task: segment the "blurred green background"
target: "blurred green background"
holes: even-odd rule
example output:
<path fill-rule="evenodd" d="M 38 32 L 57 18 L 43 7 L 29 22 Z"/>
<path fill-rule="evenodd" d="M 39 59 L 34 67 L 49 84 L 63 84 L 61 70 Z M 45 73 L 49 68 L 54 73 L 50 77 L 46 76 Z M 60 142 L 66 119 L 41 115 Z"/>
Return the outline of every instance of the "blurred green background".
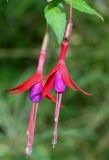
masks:
<path fill-rule="evenodd" d="M 51 142 L 52 142 L 52 136 L 54 124 L 54 111 L 55 105 L 51 102 L 45 99 L 40 105 L 37 120 L 37 125 L 32 155 L 27 159 L 34 160 L 61 160 L 59 159 L 68 160 L 109 160 L 109 0 L 89 0 L 88 2 L 102 14 L 105 20 L 103 23 L 99 18 L 74 11 L 74 31 L 70 42 L 69 51 L 66 62 L 69 70 L 74 80 L 80 87 L 89 92 L 93 93 L 93 97 L 87 97 L 78 92 L 74 92 L 67 88 L 66 94 L 63 97 L 63 103 L 65 107 L 61 110 L 59 122 L 58 139 L 58 143 L 55 149 L 53 150 Z M 29 114 L 31 107 L 31 102 L 29 102 L 27 93 L 13 97 L 6 93 L 4 93 L 4 90 L 16 85 L 23 81 L 35 72 L 37 65 L 38 54 L 41 44 L 44 32 L 45 24 L 46 24 L 43 11 L 46 4 L 46 0 L 9 0 L 8 4 L 6 0 L 0 0 L 0 160 L 26 160 L 24 153 L 26 140 L 26 132 Z M 59 55 L 59 48 L 54 34 L 50 29 L 50 36 L 51 40 L 49 46 L 45 67 L 44 74 L 48 73 L 56 63 Z"/>

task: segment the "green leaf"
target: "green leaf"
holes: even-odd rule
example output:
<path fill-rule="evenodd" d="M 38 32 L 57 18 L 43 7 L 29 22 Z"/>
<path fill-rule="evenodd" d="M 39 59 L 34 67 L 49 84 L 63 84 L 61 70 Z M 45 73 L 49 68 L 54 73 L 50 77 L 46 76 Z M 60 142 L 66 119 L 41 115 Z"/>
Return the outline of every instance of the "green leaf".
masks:
<path fill-rule="evenodd" d="M 50 8 L 48 4 L 47 7 L 45 9 L 45 17 L 47 22 L 53 30 L 55 33 L 58 40 L 59 45 L 62 41 L 64 34 L 66 26 L 66 14 L 63 12 L 62 11 L 59 7 L 55 6 L 55 7 Z"/>
<path fill-rule="evenodd" d="M 89 14 L 98 16 L 102 21 L 104 21 L 103 17 L 94 9 L 88 4 L 83 0 L 72 0 L 73 7 L 78 10 L 82 12 L 88 13 Z M 70 5 L 70 0 L 64 0 L 66 3 Z"/>

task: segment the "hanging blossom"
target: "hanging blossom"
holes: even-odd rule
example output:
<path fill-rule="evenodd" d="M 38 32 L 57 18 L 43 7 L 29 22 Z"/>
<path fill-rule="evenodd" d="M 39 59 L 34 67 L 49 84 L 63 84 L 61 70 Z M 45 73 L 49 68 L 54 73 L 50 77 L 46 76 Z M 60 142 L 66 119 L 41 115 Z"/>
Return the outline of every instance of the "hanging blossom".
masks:
<path fill-rule="evenodd" d="M 49 36 L 47 32 L 46 31 L 44 38 L 40 53 L 38 61 L 38 67 L 36 73 L 33 75 L 28 79 L 24 82 L 19 85 L 19 86 L 12 88 L 6 91 L 8 92 L 12 92 L 11 95 L 13 95 L 13 96 L 24 92 L 28 90 L 29 90 L 29 99 L 30 99 L 32 103 L 32 107 L 28 124 L 27 137 L 27 141 L 25 153 L 27 156 L 31 154 L 32 150 L 32 148 L 34 137 L 35 128 L 36 116 L 38 109 L 38 103 L 45 97 L 49 99 L 55 103 L 56 101 L 56 100 L 50 92 L 47 93 L 46 96 L 42 97 L 42 91 L 45 84 L 45 82 L 43 74 L 43 69 L 45 61 L 46 56 L 46 52 L 48 44 Z"/>
<path fill-rule="evenodd" d="M 71 35 L 72 29 L 72 23 L 71 18 L 66 28 L 66 30 L 63 41 L 61 46 L 61 50 L 60 55 L 58 62 L 52 70 L 46 77 L 47 77 L 47 80 L 43 90 L 43 96 L 45 96 L 50 92 L 53 87 L 55 91 L 57 96 L 56 97 L 56 102 L 55 115 L 54 122 L 55 120 L 54 133 L 54 137 L 52 143 L 54 148 L 57 143 L 57 134 L 58 122 L 60 109 L 62 96 L 65 92 L 66 88 L 66 86 L 70 88 L 72 90 L 77 90 L 84 94 L 88 96 L 89 96 L 93 95 L 86 92 L 80 88 L 79 87 L 79 86 L 75 84 L 75 83 L 72 79 L 69 73 L 65 63 L 65 59 L 67 54 L 69 40 Z M 71 15 L 71 10 L 70 13 Z"/>

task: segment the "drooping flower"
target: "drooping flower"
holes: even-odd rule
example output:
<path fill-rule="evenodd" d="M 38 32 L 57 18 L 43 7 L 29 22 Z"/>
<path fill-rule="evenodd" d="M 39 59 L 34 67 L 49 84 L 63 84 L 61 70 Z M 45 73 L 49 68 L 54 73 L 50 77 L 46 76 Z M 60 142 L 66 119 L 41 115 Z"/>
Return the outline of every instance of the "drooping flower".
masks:
<path fill-rule="evenodd" d="M 43 74 L 43 70 L 46 56 L 46 52 L 48 44 L 49 37 L 47 32 L 44 37 L 44 39 L 42 45 L 41 50 L 39 55 L 38 64 L 37 72 L 34 74 L 28 79 L 24 82 L 22 83 L 18 86 L 10 89 L 5 92 L 11 92 L 11 96 L 12 94 L 13 96 L 24 92 L 29 90 L 29 99 L 30 99 L 32 103 L 32 107 L 30 115 L 28 124 L 27 137 L 27 141 L 25 153 L 27 156 L 31 154 L 32 150 L 32 147 L 34 138 L 35 126 L 36 120 L 36 116 L 38 109 L 38 104 L 44 97 L 42 97 L 42 91 L 45 84 L 45 82 Z M 49 92 L 45 97 L 49 99 L 54 102 L 56 102 L 56 100 L 53 95 Z"/>
<path fill-rule="evenodd" d="M 54 121 L 55 119 L 54 135 L 53 142 L 52 140 L 53 147 L 53 149 L 57 142 L 57 132 L 58 122 L 59 114 L 61 103 L 62 95 L 64 94 L 66 87 L 66 86 L 73 90 L 77 90 L 84 94 L 88 96 L 89 96 L 93 95 L 86 92 L 80 88 L 79 87 L 79 86 L 75 84 L 75 83 L 72 79 L 69 73 L 65 63 L 65 60 L 68 48 L 68 43 L 69 37 L 71 33 L 71 25 L 72 27 L 71 21 L 67 26 L 67 28 L 64 37 L 61 47 L 60 57 L 59 58 L 58 62 L 52 70 L 46 77 L 47 77 L 47 80 L 43 90 L 43 96 L 45 96 L 50 92 L 53 87 L 57 95 L 56 100 L 55 117 Z"/>

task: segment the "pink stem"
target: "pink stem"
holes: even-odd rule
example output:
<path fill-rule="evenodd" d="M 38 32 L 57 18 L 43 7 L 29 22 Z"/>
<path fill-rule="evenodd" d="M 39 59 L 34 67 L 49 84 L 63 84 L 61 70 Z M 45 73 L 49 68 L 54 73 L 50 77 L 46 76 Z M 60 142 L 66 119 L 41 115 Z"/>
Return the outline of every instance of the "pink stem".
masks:
<path fill-rule="evenodd" d="M 38 61 L 38 66 L 37 71 L 42 73 L 43 72 L 44 62 L 45 64 L 46 53 L 48 45 L 49 37 L 48 32 L 46 32 L 44 37 L 41 49 Z"/>
<path fill-rule="evenodd" d="M 38 66 L 37 71 L 42 73 L 43 71 L 43 69 L 45 61 L 46 56 L 46 52 L 42 51 L 41 50 L 38 62 Z"/>
<path fill-rule="evenodd" d="M 73 15 L 72 10 L 72 0 L 70 0 L 70 8 L 69 17 L 69 21 L 66 27 L 66 30 L 64 36 L 64 40 L 65 40 L 69 41 L 72 33 L 72 29 L 73 25 L 72 18 L 73 17 L 72 13 Z"/>
<path fill-rule="evenodd" d="M 27 156 L 31 154 L 32 150 L 33 141 L 34 137 L 35 127 L 36 120 L 36 116 L 38 109 L 38 103 L 34 104 L 36 103 L 33 103 L 31 111 L 28 125 L 27 136 L 27 141 L 25 153 Z"/>
<path fill-rule="evenodd" d="M 53 145 L 53 149 L 57 143 L 57 131 L 58 125 L 59 115 L 61 104 L 62 94 L 57 93 L 57 98 L 55 112 L 55 120 L 54 133 L 53 132 L 54 135 L 52 143 Z"/>

